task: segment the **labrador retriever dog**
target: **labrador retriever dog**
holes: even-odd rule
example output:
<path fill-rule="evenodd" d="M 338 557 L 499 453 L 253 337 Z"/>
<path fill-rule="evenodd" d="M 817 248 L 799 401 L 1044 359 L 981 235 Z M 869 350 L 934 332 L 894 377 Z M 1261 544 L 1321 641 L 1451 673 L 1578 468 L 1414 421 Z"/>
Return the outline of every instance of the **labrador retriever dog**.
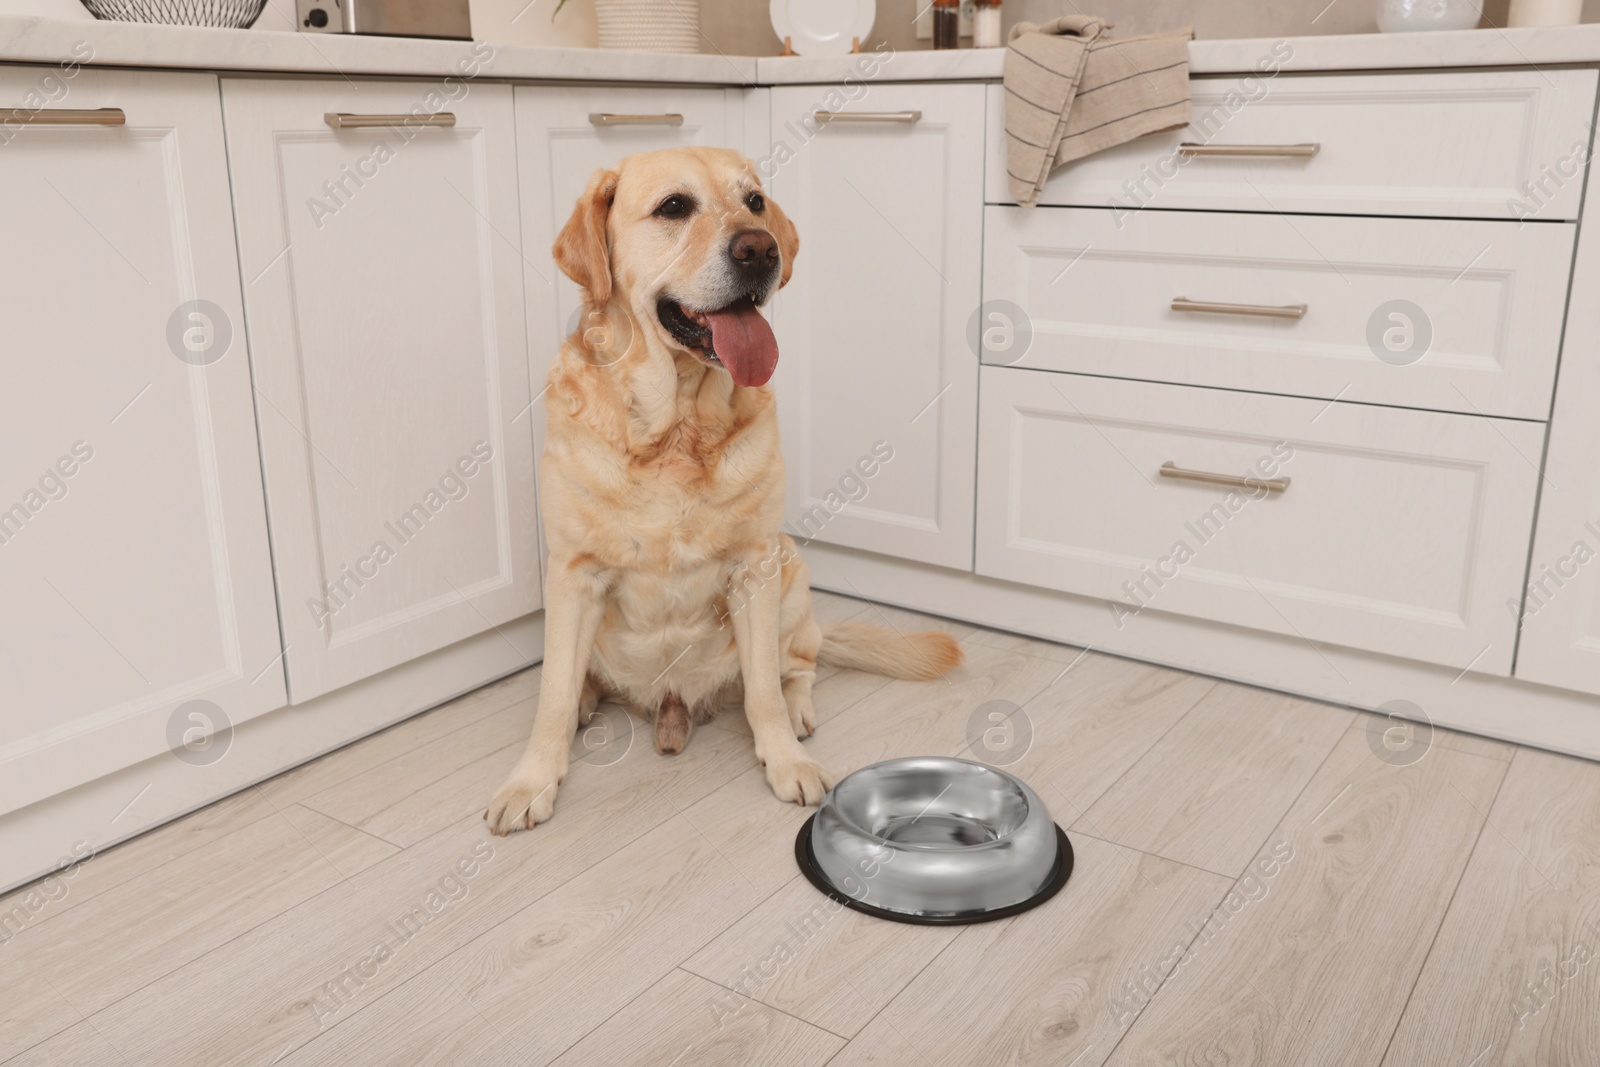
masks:
<path fill-rule="evenodd" d="M 799 243 L 794 225 L 764 193 L 751 162 L 730 149 L 680 148 L 635 155 L 593 175 L 553 248 L 555 262 L 584 290 L 584 317 L 552 366 L 545 398 L 549 420 L 539 487 L 547 541 L 546 644 L 539 704 L 528 747 L 484 814 L 491 830 L 500 836 L 550 819 L 576 731 L 602 700 L 614 700 L 652 721 L 656 751 L 676 755 L 721 705 L 742 701 L 767 781 L 779 800 L 814 806 L 835 780 L 800 744 L 816 730 L 811 688 L 819 661 L 913 680 L 938 677 L 962 662 L 960 646 L 943 632 L 908 633 L 854 622 L 819 627 L 813 616 L 807 568 L 781 527 L 785 482 L 771 379 L 779 356 L 775 336 L 759 309 L 791 276 Z"/>

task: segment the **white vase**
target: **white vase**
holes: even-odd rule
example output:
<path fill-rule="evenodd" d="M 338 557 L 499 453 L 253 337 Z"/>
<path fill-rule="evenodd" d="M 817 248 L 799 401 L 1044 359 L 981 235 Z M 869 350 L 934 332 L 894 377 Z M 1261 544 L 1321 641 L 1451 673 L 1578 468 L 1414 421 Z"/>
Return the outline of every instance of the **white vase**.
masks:
<path fill-rule="evenodd" d="M 1405 32 L 1431 30 L 1456 30 L 1474 28 L 1481 17 L 1482 0 L 1379 0 L 1377 10 L 1377 25 L 1382 32 Z"/>
<path fill-rule="evenodd" d="M 595 0 L 599 48 L 668 53 L 698 53 L 701 49 L 699 0 Z"/>

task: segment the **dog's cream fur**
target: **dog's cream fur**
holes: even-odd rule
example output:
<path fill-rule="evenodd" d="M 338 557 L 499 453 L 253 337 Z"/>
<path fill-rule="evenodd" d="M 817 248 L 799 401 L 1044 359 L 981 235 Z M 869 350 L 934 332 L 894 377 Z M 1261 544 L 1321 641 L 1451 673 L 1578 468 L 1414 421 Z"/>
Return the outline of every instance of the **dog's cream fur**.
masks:
<path fill-rule="evenodd" d="M 781 255 L 780 287 L 791 275 L 799 241 L 792 223 L 772 201 L 753 211 L 751 194 L 761 189 L 750 163 L 732 151 L 694 148 L 643 154 L 594 175 L 553 248 L 557 265 L 585 289 L 586 323 L 564 344 L 550 374 L 546 399 L 549 425 L 541 473 L 541 507 L 549 549 L 545 655 L 539 707 L 528 748 L 484 814 L 493 833 L 504 834 L 550 819 L 578 722 L 609 696 L 654 718 L 657 751 L 680 752 L 695 722 L 711 717 L 720 701 L 742 697 L 759 758 L 779 799 L 815 805 L 834 780 L 799 743 L 815 729 L 810 689 L 818 660 L 909 678 L 935 678 L 961 662 L 960 648 L 944 633 L 902 634 L 856 623 L 819 628 L 812 615 L 807 571 L 792 540 L 779 533 L 785 480 L 772 389 L 737 387 L 729 373 L 682 346 L 657 318 L 657 299 L 665 293 L 686 308 L 717 309 L 741 295 L 727 249 L 734 234 L 754 230 L 773 235 Z M 691 200 L 696 210 L 688 218 L 658 218 L 657 207 L 675 193 Z"/>

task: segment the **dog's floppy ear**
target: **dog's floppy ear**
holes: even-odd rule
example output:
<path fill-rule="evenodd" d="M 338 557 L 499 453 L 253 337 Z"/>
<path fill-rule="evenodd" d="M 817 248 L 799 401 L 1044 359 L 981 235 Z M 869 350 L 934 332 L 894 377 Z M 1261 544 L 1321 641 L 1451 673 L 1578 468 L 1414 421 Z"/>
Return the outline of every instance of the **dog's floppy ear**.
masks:
<path fill-rule="evenodd" d="M 795 257 L 798 251 L 799 241 L 797 230 L 793 223 L 777 204 L 769 199 L 766 201 L 767 213 L 767 224 L 778 243 L 781 255 L 782 265 L 780 288 L 787 284 L 793 273 Z"/>
<path fill-rule="evenodd" d="M 612 285 L 607 222 L 619 179 L 618 171 L 598 170 L 591 178 L 584 192 L 577 201 L 573 213 L 558 236 L 552 249 L 555 262 L 566 275 L 586 290 L 591 306 L 602 307 L 609 302 Z"/>

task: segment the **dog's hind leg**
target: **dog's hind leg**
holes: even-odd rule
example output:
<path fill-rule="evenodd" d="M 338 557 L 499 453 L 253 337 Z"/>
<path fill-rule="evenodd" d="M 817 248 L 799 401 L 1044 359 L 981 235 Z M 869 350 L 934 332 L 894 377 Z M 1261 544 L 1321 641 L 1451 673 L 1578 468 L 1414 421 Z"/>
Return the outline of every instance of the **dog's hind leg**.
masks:
<path fill-rule="evenodd" d="M 815 713 L 811 692 L 815 671 L 806 671 L 786 677 L 782 684 L 782 692 L 789 712 L 790 720 L 798 739 L 814 735 L 816 727 Z"/>
<path fill-rule="evenodd" d="M 663 755 L 675 755 L 681 753 L 687 744 L 692 730 L 692 720 L 688 707 L 676 694 L 668 693 L 657 710 L 654 725 L 654 741 L 657 752 Z"/>
<path fill-rule="evenodd" d="M 804 739 L 816 733 L 816 718 L 812 695 L 822 634 L 813 614 L 807 571 L 792 542 L 787 540 L 785 546 L 793 555 L 785 574 L 780 606 L 782 681 L 782 692 L 796 738 Z"/>
<path fill-rule="evenodd" d="M 579 703 L 578 723 L 579 727 L 589 724 L 602 699 L 602 693 L 599 685 L 592 674 L 588 674 L 585 679 Z"/>

